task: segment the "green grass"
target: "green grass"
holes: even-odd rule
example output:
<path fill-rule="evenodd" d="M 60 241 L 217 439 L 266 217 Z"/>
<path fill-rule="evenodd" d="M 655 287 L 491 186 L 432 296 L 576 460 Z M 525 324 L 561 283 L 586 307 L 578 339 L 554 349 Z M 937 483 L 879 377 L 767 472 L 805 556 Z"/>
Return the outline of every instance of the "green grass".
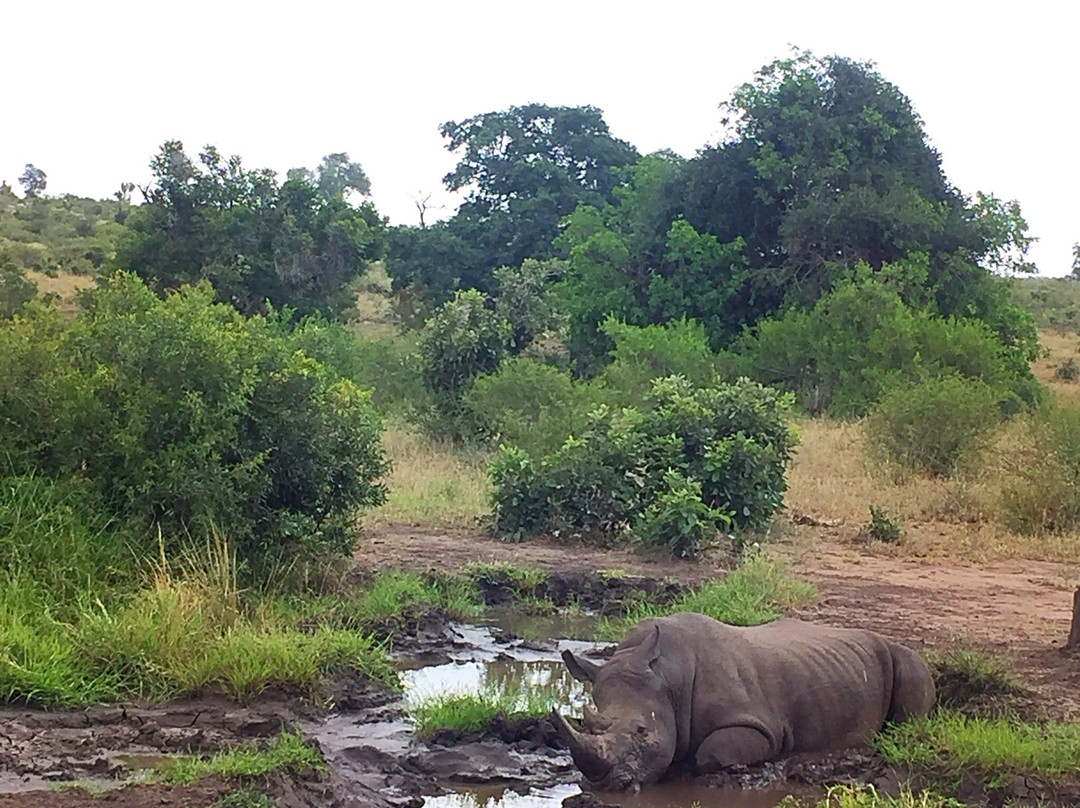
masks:
<path fill-rule="evenodd" d="M 209 758 L 178 758 L 166 777 L 173 784 L 188 784 L 209 776 L 217 776 L 228 779 L 261 777 L 278 770 L 283 770 L 298 774 L 323 771 L 326 765 L 320 752 L 306 743 L 299 733 L 283 733 L 261 748 L 254 744 L 233 748 L 219 753 Z"/>
<path fill-rule="evenodd" d="M 817 595 L 815 587 L 791 577 L 779 560 L 752 555 L 724 578 L 705 582 L 698 588 L 665 605 L 651 603 L 642 598 L 631 603 L 623 617 L 612 620 L 602 620 L 598 625 L 598 636 L 609 639 L 620 637 L 630 626 L 645 618 L 662 616 L 679 612 L 699 612 L 725 623 L 743 626 L 759 625 L 780 618 L 780 608 L 814 601 Z"/>
<path fill-rule="evenodd" d="M 1001 659 L 985 653 L 971 649 L 955 648 L 943 653 L 928 655 L 928 663 L 934 676 L 938 707 L 975 711 L 1001 711 L 1007 708 L 1013 698 L 1024 694 L 1024 689 L 1008 669 Z"/>
<path fill-rule="evenodd" d="M 537 588 L 546 581 L 548 573 L 541 568 L 520 567 L 504 561 L 471 561 L 464 568 L 464 575 L 475 581 L 486 581 L 495 585 L 505 586 L 512 590 L 518 598 L 522 599 L 533 596 Z"/>
<path fill-rule="evenodd" d="M 991 788 L 1019 775 L 1039 776 L 1058 781 L 1080 777 L 1080 725 L 1051 723 L 1037 725 L 1004 719 L 973 718 L 942 710 L 926 718 L 891 727 L 877 737 L 875 744 L 887 762 L 947 779 L 973 774 L 984 778 Z"/>
<path fill-rule="evenodd" d="M 510 721 L 547 716 L 558 703 L 557 693 L 541 687 L 523 686 L 512 689 L 490 686 L 472 693 L 439 695 L 423 700 L 409 707 L 409 713 L 414 725 L 416 735 L 421 738 L 429 738 L 441 731 L 454 731 L 463 736 L 480 735 L 487 729 L 498 714 L 503 714 Z"/>
<path fill-rule="evenodd" d="M 879 794 L 872 786 L 856 787 L 840 785 L 830 788 L 825 798 L 813 804 L 813 808 L 963 808 L 962 804 L 954 800 L 931 791 L 913 793 L 909 787 L 901 786 L 900 793 L 895 797 Z M 801 808 L 807 804 L 792 796 L 788 796 L 778 804 L 777 808 Z"/>

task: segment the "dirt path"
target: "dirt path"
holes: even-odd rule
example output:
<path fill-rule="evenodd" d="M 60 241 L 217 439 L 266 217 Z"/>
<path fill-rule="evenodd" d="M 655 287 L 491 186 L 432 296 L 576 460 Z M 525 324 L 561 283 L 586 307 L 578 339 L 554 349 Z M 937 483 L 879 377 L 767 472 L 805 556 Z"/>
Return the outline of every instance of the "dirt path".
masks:
<path fill-rule="evenodd" d="M 1010 561 L 980 567 L 951 563 L 932 563 L 873 553 L 829 528 L 800 528 L 793 543 L 777 547 L 790 561 L 793 573 L 818 585 L 821 602 L 795 611 L 798 616 L 834 624 L 873 629 L 920 650 L 960 646 L 985 650 L 1004 656 L 1024 683 L 1034 690 L 1033 706 L 1050 717 L 1080 718 L 1080 659 L 1068 659 L 1059 650 L 1068 635 L 1072 594 L 1080 570 L 1046 562 Z M 722 563 L 715 560 L 696 564 L 659 557 L 647 558 L 630 552 L 539 541 L 510 544 L 469 533 L 434 533 L 403 526 L 393 526 L 364 540 L 356 557 L 363 566 L 453 571 L 472 561 L 493 561 L 570 573 L 615 568 L 631 574 L 654 577 L 670 576 L 689 583 L 724 573 Z"/>

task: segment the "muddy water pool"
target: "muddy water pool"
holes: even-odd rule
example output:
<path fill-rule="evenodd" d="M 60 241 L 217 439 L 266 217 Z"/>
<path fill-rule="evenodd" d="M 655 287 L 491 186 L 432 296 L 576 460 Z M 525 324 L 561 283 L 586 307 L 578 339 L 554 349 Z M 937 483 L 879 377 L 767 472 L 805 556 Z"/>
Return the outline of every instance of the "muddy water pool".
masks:
<path fill-rule="evenodd" d="M 434 665 L 418 665 L 405 660 L 401 665 L 405 706 L 436 695 L 474 692 L 489 687 L 514 690 L 524 687 L 542 687 L 553 692 L 564 713 L 578 716 L 589 695 L 587 687 L 571 677 L 559 655 L 566 647 L 581 655 L 596 651 L 602 646 L 587 639 L 594 635 L 595 617 L 580 614 L 537 617 L 497 609 L 478 624 L 454 626 L 460 640 L 450 652 L 451 662 Z M 529 787 L 528 778 L 508 788 L 504 782 L 481 785 L 468 782 L 476 773 L 462 770 L 460 777 L 442 778 L 439 784 L 449 793 L 425 797 L 425 808 L 558 808 L 564 799 L 580 793 L 577 771 L 565 765 L 559 782 Z M 673 783 L 651 787 L 638 794 L 596 795 L 603 801 L 626 808 L 690 808 L 694 806 L 729 806 L 733 808 L 773 808 L 788 794 L 795 793 L 790 788 L 756 789 L 718 788 L 687 783 Z M 412 736 L 405 721 L 358 725 L 345 743 L 361 741 L 388 752 L 400 752 L 410 747 Z M 340 744 L 342 726 L 335 730 Z"/>

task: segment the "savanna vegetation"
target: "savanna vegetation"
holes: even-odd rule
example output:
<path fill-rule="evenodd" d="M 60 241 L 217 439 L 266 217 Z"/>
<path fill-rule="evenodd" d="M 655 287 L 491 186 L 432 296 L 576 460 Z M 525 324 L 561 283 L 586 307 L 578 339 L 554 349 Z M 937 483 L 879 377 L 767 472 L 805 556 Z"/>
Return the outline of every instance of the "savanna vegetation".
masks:
<path fill-rule="evenodd" d="M 0 186 L 0 697 L 7 701 L 62 707 L 214 691 L 242 700 L 274 687 L 310 693 L 342 670 L 395 687 L 386 641 L 423 608 L 476 615 L 475 568 L 451 579 L 392 572 L 345 587 L 343 573 L 363 531 L 397 523 L 488 532 L 508 541 L 549 538 L 697 560 L 719 549 L 735 570 L 664 605 L 635 601 L 601 626 L 611 637 L 638 618 L 688 608 L 745 626 L 767 621 L 815 595 L 766 555 L 783 507 L 861 526 L 864 540 L 977 560 L 1015 556 L 1074 562 L 1080 557 L 1080 300 L 1072 282 L 1013 278 L 1029 272 L 1027 227 L 1017 203 L 957 189 L 946 177 L 910 100 L 866 63 L 805 53 L 765 66 L 724 103 L 726 137 L 688 158 L 665 151 L 644 155 L 610 132 L 599 109 L 528 104 L 441 125 L 457 164 L 443 183 L 466 194 L 461 208 L 446 221 L 392 227 L 376 210 L 364 170 L 345 154 L 329 154 L 315 170 L 254 170 L 208 146 L 194 159 L 174 140 L 153 157 L 148 187 L 124 183 L 111 201 L 48 196 L 45 172 L 28 165 L 21 197 Z M 975 769 L 990 782 L 1016 772 L 1075 777 L 1078 742 L 1069 728 L 946 712 L 882 738 L 881 753 L 894 763 L 944 776 Z M 417 732 L 475 731 L 497 713 L 543 714 L 551 705 L 526 693 L 494 692 L 415 706 Z M 947 805 L 906 792 L 896 800 L 838 789 L 826 806 Z M 266 754 L 278 765 L 317 769 L 322 761 L 289 735 Z M 953 659 L 946 667 L 991 689 L 1011 685 L 975 659 Z M 257 766 L 240 754 L 178 768 L 176 778 Z M 939 540 L 906 526 L 930 522 L 948 527 Z M 514 569 L 522 597 L 539 583 Z"/>

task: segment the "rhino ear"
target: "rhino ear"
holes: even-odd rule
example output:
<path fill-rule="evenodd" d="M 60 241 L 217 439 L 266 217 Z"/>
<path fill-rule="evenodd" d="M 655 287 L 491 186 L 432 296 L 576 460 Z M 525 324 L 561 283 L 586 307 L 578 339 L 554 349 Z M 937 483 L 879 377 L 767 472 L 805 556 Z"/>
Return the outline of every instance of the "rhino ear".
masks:
<path fill-rule="evenodd" d="M 561 655 L 572 677 L 580 681 L 594 683 L 601 668 L 601 666 L 583 658 L 575 656 L 569 649 L 564 649 Z"/>
<path fill-rule="evenodd" d="M 651 667 L 659 658 L 660 654 L 660 627 L 658 623 L 654 623 L 653 630 L 645 641 L 639 646 L 634 655 L 635 660 L 643 666 L 647 666 Z"/>

